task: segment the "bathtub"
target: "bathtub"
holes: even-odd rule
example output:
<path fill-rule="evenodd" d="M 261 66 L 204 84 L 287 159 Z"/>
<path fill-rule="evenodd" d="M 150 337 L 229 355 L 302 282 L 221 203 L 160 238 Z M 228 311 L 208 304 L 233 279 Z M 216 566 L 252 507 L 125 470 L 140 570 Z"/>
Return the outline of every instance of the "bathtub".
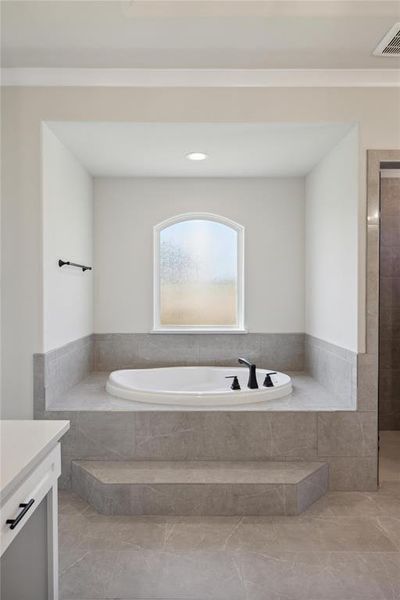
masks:
<path fill-rule="evenodd" d="M 286 374 L 278 372 L 271 377 L 275 387 L 262 387 L 266 375 L 270 370 L 257 369 L 256 373 L 259 389 L 248 389 L 247 385 L 249 372 L 247 368 L 211 367 L 168 367 L 165 368 L 116 370 L 109 375 L 106 385 L 107 392 L 114 396 L 128 400 L 145 403 L 190 406 L 213 406 L 236 405 L 267 401 L 289 395 L 292 390 L 291 378 Z M 231 390 L 232 379 L 225 378 L 236 374 L 242 390 Z"/>

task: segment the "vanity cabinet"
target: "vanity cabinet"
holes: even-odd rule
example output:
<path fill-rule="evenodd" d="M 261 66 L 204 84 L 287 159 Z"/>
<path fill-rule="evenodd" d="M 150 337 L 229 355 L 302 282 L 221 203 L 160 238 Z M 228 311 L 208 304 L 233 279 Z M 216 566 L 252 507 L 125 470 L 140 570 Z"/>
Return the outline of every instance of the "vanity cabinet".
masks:
<path fill-rule="evenodd" d="M 0 425 L 1 445 L 1 472 L 0 509 L 1 521 L 0 538 L 1 560 L 1 600 L 58 600 L 58 517 L 57 480 L 61 473 L 61 457 L 59 440 L 69 428 L 69 421 L 2 421 Z"/>

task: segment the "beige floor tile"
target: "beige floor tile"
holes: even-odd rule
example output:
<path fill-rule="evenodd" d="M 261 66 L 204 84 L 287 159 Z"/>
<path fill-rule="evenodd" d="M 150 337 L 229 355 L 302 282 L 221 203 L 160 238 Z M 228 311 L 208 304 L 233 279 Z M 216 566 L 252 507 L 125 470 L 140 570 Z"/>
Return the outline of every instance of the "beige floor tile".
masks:
<path fill-rule="evenodd" d="M 384 599 L 397 600 L 400 596 L 400 579 L 398 573 L 400 563 L 398 554 L 372 553 L 314 553 L 301 552 L 297 553 L 273 553 L 266 555 L 243 554 L 238 556 L 237 560 L 248 600 L 260 600 L 280 598 L 287 600 L 375 600 Z"/>
<path fill-rule="evenodd" d="M 400 600 L 400 481 L 382 479 L 379 492 L 330 492 L 299 517 L 109 517 L 100 515 L 73 494 L 60 493 L 60 580 L 61 600 Z M 389 436 L 388 454 L 396 457 L 396 436 Z"/>
<path fill-rule="evenodd" d="M 380 482 L 396 482 L 400 483 L 400 431 L 381 431 L 380 434 L 379 470 L 379 476 Z"/>

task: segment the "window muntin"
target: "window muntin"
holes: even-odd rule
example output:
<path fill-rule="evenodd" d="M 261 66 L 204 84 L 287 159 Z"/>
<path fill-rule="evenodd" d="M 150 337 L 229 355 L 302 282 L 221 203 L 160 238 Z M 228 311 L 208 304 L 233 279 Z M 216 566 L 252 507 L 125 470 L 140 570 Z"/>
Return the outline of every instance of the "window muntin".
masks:
<path fill-rule="evenodd" d="M 154 330 L 238 330 L 243 328 L 242 270 L 243 264 L 243 228 L 235 223 L 214 215 L 204 214 L 200 215 L 183 215 L 159 225 L 155 230 L 155 311 Z"/>

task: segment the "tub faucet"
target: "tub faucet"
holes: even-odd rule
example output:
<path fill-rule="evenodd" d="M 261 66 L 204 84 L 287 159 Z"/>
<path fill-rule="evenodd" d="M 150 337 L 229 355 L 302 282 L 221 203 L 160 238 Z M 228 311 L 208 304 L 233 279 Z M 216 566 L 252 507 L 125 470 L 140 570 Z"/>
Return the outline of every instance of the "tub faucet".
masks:
<path fill-rule="evenodd" d="M 250 362 L 243 358 L 239 358 L 238 361 L 241 364 L 246 365 L 249 369 L 249 373 L 248 388 L 252 389 L 256 389 L 258 388 L 258 384 L 256 376 L 256 365 Z"/>

